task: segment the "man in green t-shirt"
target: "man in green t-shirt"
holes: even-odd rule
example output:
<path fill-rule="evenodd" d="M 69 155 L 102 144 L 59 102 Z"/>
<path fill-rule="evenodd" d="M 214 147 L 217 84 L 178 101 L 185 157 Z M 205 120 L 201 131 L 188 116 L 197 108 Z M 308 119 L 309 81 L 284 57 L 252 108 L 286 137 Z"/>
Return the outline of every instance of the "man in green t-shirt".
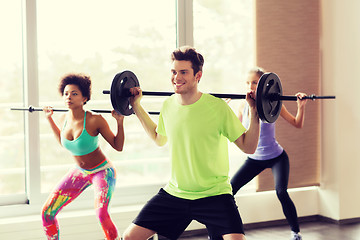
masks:
<path fill-rule="evenodd" d="M 230 107 L 223 100 L 199 91 L 197 87 L 202 76 L 203 56 L 192 47 L 184 47 L 176 50 L 172 53 L 172 75 L 171 80 L 175 93 L 165 100 L 161 109 L 158 124 L 154 123 L 140 103 L 142 95 L 141 89 L 137 87 L 130 90 L 133 96 L 130 101 L 133 109 L 148 135 L 160 146 L 169 143 L 171 163 L 171 178 L 165 187 L 146 204 L 137 217 L 124 233 L 123 239 L 147 239 L 156 233 L 171 239 L 177 239 L 183 232 L 193 219 L 206 226 L 210 239 L 245 239 L 242 221 L 233 197 L 229 177 L 228 141 L 233 142 L 245 153 L 252 153 L 256 150 L 259 134 L 259 120 L 255 105 L 255 92 L 247 92 L 246 99 L 250 107 L 251 122 L 249 129 L 245 129 Z"/>

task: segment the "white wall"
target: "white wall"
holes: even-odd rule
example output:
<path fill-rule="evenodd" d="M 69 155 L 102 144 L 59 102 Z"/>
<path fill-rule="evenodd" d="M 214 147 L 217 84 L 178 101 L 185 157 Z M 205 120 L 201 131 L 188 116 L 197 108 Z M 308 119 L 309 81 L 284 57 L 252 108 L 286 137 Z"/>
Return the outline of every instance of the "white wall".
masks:
<path fill-rule="evenodd" d="M 359 143 L 358 138 L 360 134 L 360 97 L 359 99 L 360 80 L 358 73 L 360 66 L 360 16 L 358 12 L 360 8 L 360 1 L 356 0 L 322 0 L 322 13 L 323 37 L 322 41 L 323 45 L 322 64 L 322 88 L 323 94 L 336 95 L 336 102 L 324 101 L 322 115 L 322 136 L 323 140 L 322 153 L 322 172 L 320 194 L 320 214 L 337 220 L 360 217 L 360 164 Z"/>

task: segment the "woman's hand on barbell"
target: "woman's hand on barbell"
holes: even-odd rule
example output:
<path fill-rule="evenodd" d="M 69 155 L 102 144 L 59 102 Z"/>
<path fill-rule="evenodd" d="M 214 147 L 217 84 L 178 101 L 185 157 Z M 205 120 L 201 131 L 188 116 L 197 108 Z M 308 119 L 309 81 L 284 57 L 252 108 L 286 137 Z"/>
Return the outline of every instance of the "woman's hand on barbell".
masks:
<path fill-rule="evenodd" d="M 53 114 L 53 110 L 51 106 L 47 106 L 43 107 L 43 112 L 45 113 L 45 117 L 48 118 L 50 118 Z"/>
<path fill-rule="evenodd" d="M 298 100 L 297 98 L 297 102 L 298 108 L 301 108 L 305 106 L 307 102 L 308 99 L 302 99 L 307 96 L 307 94 L 300 92 L 296 93 L 295 96 L 297 96 Z"/>
<path fill-rule="evenodd" d="M 251 108 L 255 108 L 256 110 L 256 92 L 254 91 L 250 91 L 248 92 L 247 92 L 246 96 L 246 100 L 248 103 L 250 107 Z"/>
<path fill-rule="evenodd" d="M 111 113 L 112 113 L 112 117 L 114 117 L 118 122 L 123 120 L 124 118 L 124 116 L 122 114 L 115 110 L 112 110 Z"/>

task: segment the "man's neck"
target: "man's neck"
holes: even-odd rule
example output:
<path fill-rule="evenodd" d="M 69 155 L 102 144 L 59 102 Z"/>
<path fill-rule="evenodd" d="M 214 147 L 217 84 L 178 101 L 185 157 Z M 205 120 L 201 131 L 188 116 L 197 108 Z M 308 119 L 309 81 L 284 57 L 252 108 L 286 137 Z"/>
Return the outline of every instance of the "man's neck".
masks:
<path fill-rule="evenodd" d="M 192 104 L 196 102 L 201 98 L 202 94 L 202 92 L 198 91 L 194 92 L 181 94 L 177 94 L 178 99 L 177 97 L 179 103 L 182 105 L 188 105 Z"/>

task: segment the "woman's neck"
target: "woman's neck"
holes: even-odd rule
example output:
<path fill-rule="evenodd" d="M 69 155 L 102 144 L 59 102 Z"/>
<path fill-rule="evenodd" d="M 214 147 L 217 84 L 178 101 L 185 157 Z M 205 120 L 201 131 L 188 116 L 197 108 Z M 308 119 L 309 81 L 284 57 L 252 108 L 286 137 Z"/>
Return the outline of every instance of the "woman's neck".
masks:
<path fill-rule="evenodd" d="M 70 108 L 68 113 L 70 118 L 71 117 L 73 119 L 77 120 L 78 119 L 82 119 L 84 118 L 85 110 L 81 107 L 81 108 L 71 109 Z"/>

